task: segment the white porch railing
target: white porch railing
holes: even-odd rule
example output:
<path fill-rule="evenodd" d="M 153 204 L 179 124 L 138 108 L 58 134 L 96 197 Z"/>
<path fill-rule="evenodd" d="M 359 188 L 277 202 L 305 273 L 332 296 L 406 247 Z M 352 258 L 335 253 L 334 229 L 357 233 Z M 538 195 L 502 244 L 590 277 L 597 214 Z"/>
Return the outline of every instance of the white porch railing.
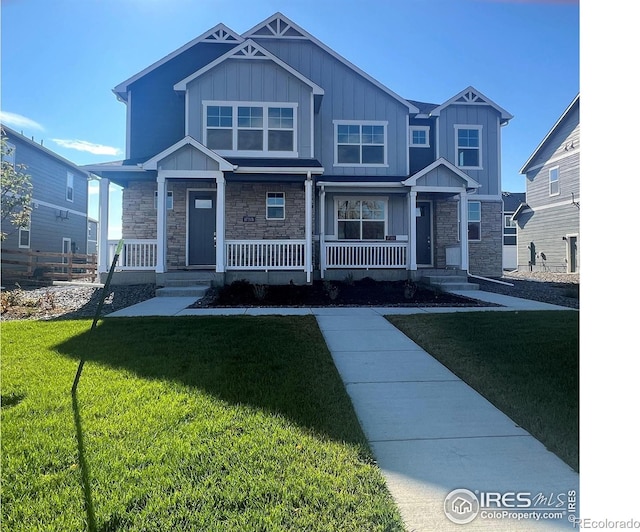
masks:
<path fill-rule="evenodd" d="M 408 244 L 404 242 L 325 242 L 324 246 L 325 262 L 325 268 L 407 268 L 407 250 Z"/>
<path fill-rule="evenodd" d="M 305 240 L 226 240 L 226 268 L 236 270 L 289 270 L 296 269 L 305 270 Z"/>
<path fill-rule="evenodd" d="M 116 266 L 121 270 L 155 270 L 157 261 L 157 243 L 155 239 L 125 239 L 123 247 Z M 108 240 L 109 260 L 108 265 L 111 266 L 115 252 L 119 240 Z"/>

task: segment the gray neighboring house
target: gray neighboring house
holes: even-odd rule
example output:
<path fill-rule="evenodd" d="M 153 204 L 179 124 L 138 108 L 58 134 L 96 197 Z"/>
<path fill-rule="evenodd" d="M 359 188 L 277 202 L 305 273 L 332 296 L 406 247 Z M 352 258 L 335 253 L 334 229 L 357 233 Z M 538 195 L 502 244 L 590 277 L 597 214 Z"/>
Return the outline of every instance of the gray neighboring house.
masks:
<path fill-rule="evenodd" d="M 513 219 L 513 215 L 519 206 L 526 201 L 526 193 L 502 192 L 503 202 L 503 270 L 514 270 L 518 268 L 517 224 Z"/>
<path fill-rule="evenodd" d="M 32 190 L 32 211 L 29 227 L 6 231 L 9 235 L 2 245 L 3 251 L 9 249 L 58 253 L 75 252 L 81 254 L 87 253 L 88 226 L 88 182 L 90 174 L 73 163 L 38 143 L 2 124 L 2 131 L 12 149 L 11 162 L 16 165 L 25 165 L 24 172 L 31 176 Z"/>
<path fill-rule="evenodd" d="M 579 273 L 580 266 L 579 239 L 580 217 L 580 111 L 578 94 L 563 113 L 526 162 L 519 173 L 526 175 L 526 202 L 520 205 L 513 217 L 517 224 L 518 240 L 518 266 L 520 270 Z"/>
<path fill-rule="evenodd" d="M 432 277 L 451 272 L 489 276 L 502 275 L 501 129 L 514 117 L 471 85 L 442 103 L 429 103 L 403 98 L 347 60 L 279 12 L 241 34 L 219 24 L 115 87 L 112 91 L 127 108 L 126 159 L 84 167 L 101 177 L 100 221 L 107 219 L 109 181 L 123 187 L 122 233 L 125 243 L 114 282 L 156 282 L 159 286 L 193 269 L 217 284 L 244 278 L 264 283 L 308 283 L 316 279 L 343 279 L 347 276 L 398 279 Z M 105 223 L 100 234 L 100 272 L 106 272 L 116 243 L 107 241 Z"/>

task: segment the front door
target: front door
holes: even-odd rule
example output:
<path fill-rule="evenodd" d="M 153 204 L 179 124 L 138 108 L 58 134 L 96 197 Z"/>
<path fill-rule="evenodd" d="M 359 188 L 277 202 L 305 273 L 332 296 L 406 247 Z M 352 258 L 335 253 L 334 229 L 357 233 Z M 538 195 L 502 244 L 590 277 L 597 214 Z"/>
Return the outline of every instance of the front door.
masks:
<path fill-rule="evenodd" d="M 215 191 L 189 191 L 188 230 L 188 266 L 211 266 L 215 265 L 216 257 L 215 240 L 216 232 L 216 195 Z"/>
<path fill-rule="evenodd" d="M 416 219 L 416 261 L 419 266 L 433 266 L 432 247 L 432 202 L 418 202 L 417 207 L 419 214 Z"/>

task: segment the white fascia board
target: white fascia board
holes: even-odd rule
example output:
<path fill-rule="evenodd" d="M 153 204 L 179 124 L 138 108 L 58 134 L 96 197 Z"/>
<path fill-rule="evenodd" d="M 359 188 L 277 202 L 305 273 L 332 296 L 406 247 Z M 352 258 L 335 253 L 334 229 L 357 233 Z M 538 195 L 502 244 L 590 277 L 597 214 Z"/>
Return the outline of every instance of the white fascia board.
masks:
<path fill-rule="evenodd" d="M 445 108 L 451 105 L 488 105 L 492 107 L 500 113 L 503 125 L 513 118 L 513 115 L 512 115 L 483 94 L 472 86 L 469 86 L 445 102 L 431 111 L 428 115 L 433 116 L 440 116 L 440 112 Z M 469 91 L 473 91 L 477 95 L 482 98 L 483 102 L 479 103 L 470 102 L 468 103 L 456 101 Z"/>
<path fill-rule="evenodd" d="M 402 182 L 406 186 L 416 186 L 417 180 L 429 173 L 439 166 L 444 166 L 447 168 L 467 183 L 467 188 L 480 188 L 481 184 L 476 181 L 464 172 L 447 160 L 441 157 L 409 178 Z"/>
<path fill-rule="evenodd" d="M 176 143 L 142 164 L 142 168 L 145 170 L 157 170 L 157 163 L 183 147 L 189 145 L 198 150 L 209 158 L 216 161 L 220 167 L 220 171 L 233 171 L 236 167 L 216 153 L 189 136 L 187 136 Z"/>
<path fill-rule="evenodd" d="M 418 108 L 378 81 L 333 50 L 302 28 L 282 14 L 278 12 L 262 22 L 258 24 L 243 34 L 242 37 L 255 39 L 264 38 L 273 38 L 274 36 L 252 34 L 257 30 L 278 18 L 284 21 L 307 39 L 345 65 L 382 90 L 407 107 L 410 114 L 416 114 L 420 111 Z"/>
<path fill-rule="evenodd" d="M 222 30 L 232 38 L 229 40 L 209 41 L 213 43 L 241 43 L 244 39 L 239 35 L 225 25 L 220 23 L 166 56 L 146 68 L 128 79 L 119 84 L 112 90 L 121 101 L 127 101 L 126 98 L 128 87 L 130 85 L 150 72 L 169 61 L 183 52 L 201 42 L 206 41 L 206 38 L 213 34 Z"/>
<path fill-rule="evenodd" d="M 580 94 L 578 94 L 573 100 L 567 108 L 542 140 L 520 170 L 519 173 L 522 174 L 526 174 L 527 171 L 533 169 L 528 167 L 532 162 L 538 154 L 544 145 L 547 141 L 553 134 L 556 131 L 567 115 L 574 107 L 579 100 Z"/>
<path fill-rule="evenodd" d="M 174 90 L 179 91 L 186 91 L 187 84 L 201 76 L 230 58 L 243 59 L 270 60 L 272 61 L 311 88 L 314 95 L 324 95 L 324 89 L 287 64 L 251 39 L 249 39 L 220 57 L 174 85 Z M 244 57 L 236 56 L 237 52 L 247 46 L 253 46 L 265 56 L 248 56 Z"/>

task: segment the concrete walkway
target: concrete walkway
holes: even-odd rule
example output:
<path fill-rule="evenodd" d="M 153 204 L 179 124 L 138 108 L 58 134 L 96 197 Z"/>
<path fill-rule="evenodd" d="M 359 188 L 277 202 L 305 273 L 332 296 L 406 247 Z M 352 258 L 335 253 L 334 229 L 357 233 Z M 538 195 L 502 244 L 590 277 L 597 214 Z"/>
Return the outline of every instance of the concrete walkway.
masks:
<path fill-rule="evenodd" d="M 401 314 L 485 311 L 571 310 L 558 306 L 478 291 L 472 297 L 505 306 L 476 308 L 408 308 L 388 307 L 187 309 L 197 298 L 155 298 L 106 316 L 262 315 L 267 314 L 314 315 L 353 403 L 355 410 L 409 531 L 460 530 L 573 530 L 567 499 L 571 491 L 579 491 L 579 475 L 528 433 L 462 381 L 386 320 L 384 314 Z M 446 498 L 452 518 L 461 520 L 477 515 L 468 525 L 455 524 L 444 512 Z M 489 511 L 482 498 L 500 497 L 500 509 L 494 501 Z M 544 512 L 559 512 L 563 515 L 556 519 L 545 518 Z M 451 491 L 460 489 L 469 490 L 448 498 Z M 524 508 L 509 508 L 517 499 Z"/>

